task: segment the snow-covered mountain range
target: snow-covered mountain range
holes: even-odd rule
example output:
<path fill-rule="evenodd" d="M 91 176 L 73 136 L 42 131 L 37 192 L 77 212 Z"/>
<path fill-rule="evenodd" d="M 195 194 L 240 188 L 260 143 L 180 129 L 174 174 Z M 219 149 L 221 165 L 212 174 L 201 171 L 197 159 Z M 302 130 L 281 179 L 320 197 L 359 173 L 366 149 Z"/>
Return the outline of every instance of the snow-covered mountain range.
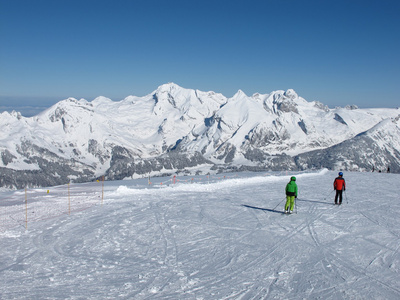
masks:
<path fill-rule="evenodd" d="M 331 109 L 319 102 L 308 102 L 291 90 L 248 96 L 240 90 L 230 99 L 221 94 L 183 88 L 173 83 L 167 83 L 145 97 L 130 96 L 117 102 L 101 96 L 90 102 L 71 98 L 61 101 L 36 116 L 27 118 L 16 112 L 0 114 L 0 177 L 0 186 L 16 188 L 62 184 L 70 181 L 81 182 L 93 180 L 104 175 L 109 180 L 161 175 L 217 172 L 224 170 L 299 170 L 325 167 L 330 169 L 357 170 L 386 170 L 389 165 L 393 172 L 400 172 L 400 109 L 381 108 L 361 109 L 353 106 Z"/>

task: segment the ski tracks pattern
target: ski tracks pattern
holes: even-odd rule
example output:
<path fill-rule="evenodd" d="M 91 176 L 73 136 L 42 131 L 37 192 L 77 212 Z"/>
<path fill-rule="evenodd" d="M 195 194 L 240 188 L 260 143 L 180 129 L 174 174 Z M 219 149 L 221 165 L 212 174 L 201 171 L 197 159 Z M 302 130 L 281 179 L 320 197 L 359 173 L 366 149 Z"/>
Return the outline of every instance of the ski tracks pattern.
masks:
<path fill-rule="evenodd" d="M 32 226 L 31 233 L 35 238 L 29 238 L 28 234 L 18 236 L 21 242 L 15 254 L 15 258 L 0 269 L 3 282 L 10 286 L 7 294 L 0 295 L 4 299 L 16 298 L 23 293 L 27 293 L 33 298 L 56 298 L 63 294 L 67 297 L 83 287 L 86 293 L 80 297 L 90 299 L 230 299 L 364 299 L 367 285 L 373 299 L 398 299 L 400 295 L 398 277 L 400 261 L 398 229 L 392 227 L 396 220 L 375 219 L 363 207 L 357 214 L 353 205 L 336 206 L 317 200 L 298 201 L 298 214 L 284 215 L 274 209 L 263 209 L 263 207 L 275 207 L 281 194 L 269 194 L 267 199 L 251 199 L 252 192 L 257 188 L 256 195 L 262 195 L 266 187 L 260 186 L 230 188 L 229 194 L 222 190 L 175 193 L 156 193 L 136 196 L 131 202 L 127 201 L 82 212 L 70 217 L 65 216 L 56 221 L 44 221 L 47 226 Z M 5 244 L 3 250 L 10 254 L 13 249 Z M 20 272 L 20 277 L 10 276 L 13 272 Z M 255 206 L 244 206 L 243 199 Z M 366 232 L 365 228 L 374 228 L 373 232 Z M 85 216 L 83 228 L 80 215 Z"/>
<path fill-rule="evenodd" d="M 343 206 L 337 206 L 326 209 L 322 209 L 314 205 L 310 205 L 307 212 L 310 217 L 306 218 L 305 226 L 314 245 L 308 260 L 304 261 L 299 269 L 310 270 L 315 272 L 318 276 L 311 274 L 306 275 L 301 272 L 293 277 L 294 287 L 290 294 L 292 294 L 294 299 L 298 297 L 308 299 L 314 298 L 329 299 L 333 298 L 336 299 L 359 299 L 359 291 L 365 284 L 382 286 L 376 290 L 388 289 L 384 295 L 388 294 L 395 298 L 400 295 L 400 291 L 393 280 L 393 284 L 389 284 L 380 280 L 375 277 L 373 272 L 369 273 L 366 268 L 360 267 L 360 257 L 355 256 L 349 259 L 353 254 L 361 251 L 357 251 L 358 248 L 365 246 L 364 239 L 360 246 L 347 239 L 351 230 L 360 230 L 360 227 L 356 228 L 345 228 L 339 224 L 342 217 L 348 217 L 348 210 Z M 391 258 L 397 253 L 399 246 L 394 249 L 389 250 Z M 359 216 L 353 216 L 354 220 L 352 224 L 359 224 Z M 377 291 L 375 297 L 378 298 L 385 297 Z M 372 261 L 378 258 L 382 250 L 379 250 Z M 376 244 L 376 242 L 367 240 L 368 244 L 372 244 Z M 382 262 L 377 268 L 382 272 Z M 365 236 L 361 230 L 360 237 Z M 379 247 L 385 249 L 384 244 Z M 385 229 L 391 232 L 389 228 L 385 227 Z M 329 226 L 331 230 L 325 230 Z M 395 236 L 397 241 L 399 236 Z M 393 273 L 388 276 L 393 277 Z M 318 289 L 313 287 L 318 285 Z"/>

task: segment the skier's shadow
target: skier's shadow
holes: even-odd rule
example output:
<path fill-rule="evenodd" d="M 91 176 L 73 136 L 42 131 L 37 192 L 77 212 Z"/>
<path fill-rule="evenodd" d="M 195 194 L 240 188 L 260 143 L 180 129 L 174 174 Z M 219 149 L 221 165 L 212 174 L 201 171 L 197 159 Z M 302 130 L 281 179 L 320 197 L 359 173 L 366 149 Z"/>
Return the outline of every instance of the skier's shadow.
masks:
<path fill-rule="evenodd" d="M 242 204 L 243 207 L 259 210 L 267 212 L 272 212 L 282 214 L 286 214 L 282 211 L 273 209 L 261 208 L 248 205 Z"/>
<path fill-rule="evenodd" d="M 314 200 L 313 200 L 297 199 L 296 201 L 304 202 L 308 202 L 317 203 L 328 205 L 336 205 L 333 203 L 320 201 Z"/>

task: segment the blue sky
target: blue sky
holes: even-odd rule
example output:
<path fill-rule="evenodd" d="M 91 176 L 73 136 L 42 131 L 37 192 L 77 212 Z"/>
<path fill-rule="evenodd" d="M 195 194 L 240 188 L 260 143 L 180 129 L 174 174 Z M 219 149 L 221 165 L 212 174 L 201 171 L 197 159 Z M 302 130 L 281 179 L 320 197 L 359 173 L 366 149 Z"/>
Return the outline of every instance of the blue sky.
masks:
<path fill-rule="evenodd" d="M 317 100 L 332 107 L 353 104 L 363 107 L 399 107 L 400 103 L 398 88 L 400 84 L 400 0 L 360 1 L 304 1 L 298 0 L 230 1 L 124 0 L 24 0 L 0 0 L 0 110 L 26 106 L 46 107 L 68 97 L 91 99 L 101 95 L 117 101 L 129 95 L 143 96 L 152 92 L 161 84 L 173 82 L 185 88 L 219 92 L 230 98 L 239 88 L 249 95 L 258 92 L 263 94 L 291 88 L 308 101 Z"/>

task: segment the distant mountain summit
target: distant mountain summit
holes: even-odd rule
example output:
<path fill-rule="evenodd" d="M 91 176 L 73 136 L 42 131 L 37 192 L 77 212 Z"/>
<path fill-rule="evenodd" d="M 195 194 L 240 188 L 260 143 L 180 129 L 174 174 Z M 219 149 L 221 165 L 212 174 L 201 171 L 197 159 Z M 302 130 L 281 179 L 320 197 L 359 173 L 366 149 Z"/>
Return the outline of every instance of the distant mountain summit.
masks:
<path fill-rule="evenodd" d="M 172 82 L 160 86 L 153 92 L 143 97 L 129 96 L 117 102 L 101 96 L 90 102 L 69 98 L 28 119 L 16 112 L 0 114 L 0 175 L 0 187 L 21 188 L 28 186 L 46 186 L 66 183 L 70 181 L 81 182 L 93 180 L 102 176 L 109 180 L 163 175 L 217 172 L 227 170 L 298 170 L 322 168 L 365 171 L 385 169 L 390 165 L 392 172 L 400 172 L 400 109 L 381 108 L 371 109 L 359 109 L 354 106 L 331 109 L 319 102 L 308 102 L 291 89 L 275 91 L 269 94 L 255 94 L 248 97 L 241 89 L 230 99 L 221 94 L 182 88 Z"/>

